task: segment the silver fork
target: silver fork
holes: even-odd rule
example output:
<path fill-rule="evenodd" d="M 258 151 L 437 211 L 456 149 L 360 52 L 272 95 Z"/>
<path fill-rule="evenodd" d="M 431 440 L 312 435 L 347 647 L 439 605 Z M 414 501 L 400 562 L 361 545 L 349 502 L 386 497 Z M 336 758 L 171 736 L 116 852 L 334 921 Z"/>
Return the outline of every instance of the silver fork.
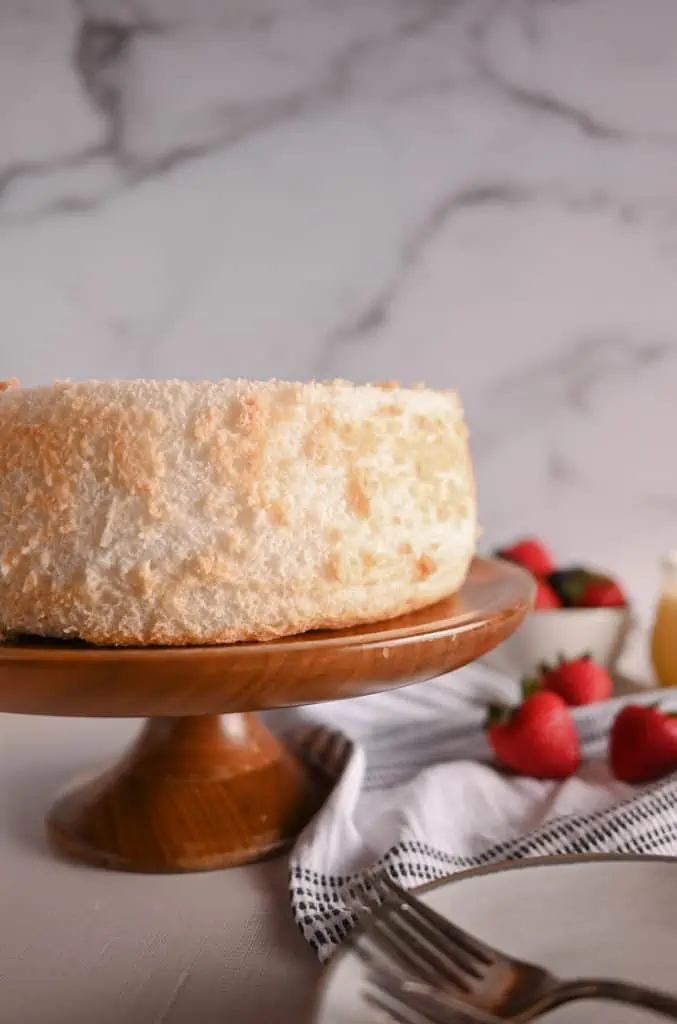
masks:
<path fill-rule="evenodd" d="M 500 1019 L 465 1002 L 432 990 L 427 986 L 405 976 L 381 969 L 370 970 L 364 996 L 367 1003 L 396 1024 L 500 1024 Z"/>
<path fill-rule="evenodd" d="M 418 991 L 453 997 L 499 1018 L 526 1023 L 562 1004 L 581 999 L 609 1000 L 638 1006 L 677 1021 L 677 998 L 649 988 L 616 980 L 594 979 L 562 980 L 538 965 L 513 958 L 481 941 L 443 917 L 382 874 L 372 879 L 374 894 L 367 897 L 367 908 L 358 913 L 359 929 L 355 945 L 356 952 L 372 971 L 401 971 L 420 984 Z"/>

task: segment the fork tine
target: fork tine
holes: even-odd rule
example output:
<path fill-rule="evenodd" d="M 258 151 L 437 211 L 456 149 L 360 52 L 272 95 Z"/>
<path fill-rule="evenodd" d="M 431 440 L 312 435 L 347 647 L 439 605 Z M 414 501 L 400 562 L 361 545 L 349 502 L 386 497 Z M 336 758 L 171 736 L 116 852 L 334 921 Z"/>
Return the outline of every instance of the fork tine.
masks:
<path fill-rule="evenodd" d="M 385 1013 L 388 1019 L 399 1024 L 431 1024 L 430 1019 L 423 1017 L 418 1013 L 382 994 L 377 991 L 365 990 L 364 997 L 367 1004 L 381 1013 Z"/>
<path fill-rule="evenodd" d="M 452 942 L 488 967 L 503 955 L 457 926 L 403 889 L 388 876 L 383 873 L 372 880 L 378 893 L 384 896 L 388 891 L 391 899 L 394 897 L 406 906 L 418 919 L 426 922 Z"/>
<path fill-rule="evenodd" d="M 432 941 L 426 941 L 426 937 L 418 927 L 418 923 L 407 919 L 411 914 L 394 903 L 376 905 L 367 926 L 367 931 L 373 942 L 386 947 L 391 956 L 399 958 L 409 971 L 434 983 L 445 982 L 465 993 L 470 991 L 469 977 L 480 977 L 474 966 L 469 973 L 455 949 L 443 948 L 437 936 L 433 934 Z"/>
<path fill-rule="evenodd" d="M 371 992 L 377 992 L 400 1005 L 404 1005 L 421 1014 L 432 1024 L 450 1024 L 451 1020 L 458 1021 L 458 1024 L 473 1022 L 477 1024 L 497 1024 L 499 1019 L 472 1005 L 447 995 L 442 996 L 425 984 L 413 982 L 409 979 L 396 977 L 389 972 L 372 972 L 369 976 L 369 984 Z"/>
<path fill-rule="evenodd" d="M 430 960 L 416 951 L 410 943 L 401 941 L 398 936 L 391 934 L 390 930 L 373 914 L 364 914 L 359 920 L 362 926 L 362 934 L 355 945 L 356 954 L 366 963 L 372 965 L 380 958 L 393 963 L 402 970 L 432 984 L 439 980 L 439 972 Z M 375 957 L 369 948 L 365 948 L 364 939 L 374 947 L 380 957 Z"/>
<path fill-rule="evenodd" d="M 384 902 L 378 905 L 378 916 L 383 922 L 387 920 L 393 931 L 399 932 L 400 938 L 425 944 L 428 956 L 434 958 L 442 972 L 446 972 L 448 965 L 452 963 L 454 970 L 453 980 L 467 989 L 467 979 L 463 975 L 479 980 L 483 977 L 485 964 L 479 964 L 477 957 L 467 953 L 463 947 L 451 943 L 447 936 L 443 935 L 438 927 L 433 925 L 425 918 L 413 912 L 410 906 L 386 891 Z"/>

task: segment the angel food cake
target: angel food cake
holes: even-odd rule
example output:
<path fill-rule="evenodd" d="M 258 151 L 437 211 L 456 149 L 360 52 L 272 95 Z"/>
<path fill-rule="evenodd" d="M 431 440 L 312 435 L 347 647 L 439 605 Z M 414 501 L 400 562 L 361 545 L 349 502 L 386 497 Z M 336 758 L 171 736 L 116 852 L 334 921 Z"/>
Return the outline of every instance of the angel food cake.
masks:
<path fill-rule="evenodd" d="M 5 634 L 27 633 L 57 638 L 79 638 L 100 645 L 182 645 L 264 640 L 317 628 L 337 628 L 396 616 L 454 594 L 466 576 L 477 543 L 473 478 L 462 411 L 455 393 L 388 386 L 355 386 L 345 383 L 223 382 L 147 381 L 58 383 L 51 387 L 23 389 L 9 382 L 0 395 L 0 630 Z"/>

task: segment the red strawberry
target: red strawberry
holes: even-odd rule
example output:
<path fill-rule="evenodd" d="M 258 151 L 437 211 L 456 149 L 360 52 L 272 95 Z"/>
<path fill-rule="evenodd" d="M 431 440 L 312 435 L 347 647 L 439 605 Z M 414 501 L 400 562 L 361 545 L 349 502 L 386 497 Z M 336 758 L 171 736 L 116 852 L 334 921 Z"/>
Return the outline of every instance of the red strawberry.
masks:
<path fill-rule="evenodd" d="M 556 693 L 545 690 L 538 690 L 529 694 L 517 709 L 491 708 L 486 727 L 489 741 L 500 763 L 518 773 L 540 778 L 555 779 L 566 778 L 575 772 L 581 762 L 578 737 L 567 705 Z"/>
<path fill-rule="evenodd" d="M 554 590 L 545 580 L 538 578 L 536 581 L 536 594 L 534 606 L 535 610 L 550 610 L 561 607 L 561 601 Z"/>
<path fill-rule="evenodd" d="M 555 563 L 550 553 L 544 545 L 536 538 L 526 538 L 498 551 L 498 556 L 516 563 L 527 569 L 536 576 L 546 576 L 555 569 Z"/>
<path fill-rule="evenodd" d="M 627 605 L 627 600 L 620 587 L 612 578 L 599 573 L 594 573 L 582 568 L 573 568 L 556 570 L 548 575 L 548 582 L 558 595 L 563 605 L 569 607 L 617 607 Z"/>
<path fill-rule="evenodd" d="M 540 679 L 542 686 L 556 693 L 570 706 L 578 706 L 607 700 L 612 696 L 613 682 L 609 672 L 601 665 L 593 661 L 588 654 L 569 661 L 560 658 L 559 664 L 553 667 L 542 665 Z"/>
<path fill-rule="evenodd" d="M 611 729 L 609 745 L 609 757 L 611 770 L 617 779 L 630 783 L 647 782 L 665 775 L 677 769 L 677 716 L 664 713 L 655 706 L 626 705 L 617 715 Z"/>
<path fill-rule="evenodd" d="M 610 578 L 602 576 L 593 576 L 588 582 L 578 602 L 579 607 L 624 607 L 627 603 L 627 599 L 617 582 Z"/>

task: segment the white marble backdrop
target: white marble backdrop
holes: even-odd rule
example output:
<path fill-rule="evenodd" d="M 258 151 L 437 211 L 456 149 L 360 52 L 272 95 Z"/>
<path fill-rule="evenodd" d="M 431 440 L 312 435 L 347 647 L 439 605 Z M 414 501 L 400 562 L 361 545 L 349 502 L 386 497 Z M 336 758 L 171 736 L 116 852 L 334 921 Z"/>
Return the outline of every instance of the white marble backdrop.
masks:
<path fill-rule="evenodd" d="M 677 539 L 677 2 L 666 0 L 87 0 L 0 0 L 0 374 L 38 383 L 65 376 L 344 376 L 358 380 L 394 378 L 459 388 L 471 421 L 487 543 L 532 530 L 550 539 L 563 559 L 586 558 L 618 569 L 645 610 L 657 584 L 657 557 Z"/>

